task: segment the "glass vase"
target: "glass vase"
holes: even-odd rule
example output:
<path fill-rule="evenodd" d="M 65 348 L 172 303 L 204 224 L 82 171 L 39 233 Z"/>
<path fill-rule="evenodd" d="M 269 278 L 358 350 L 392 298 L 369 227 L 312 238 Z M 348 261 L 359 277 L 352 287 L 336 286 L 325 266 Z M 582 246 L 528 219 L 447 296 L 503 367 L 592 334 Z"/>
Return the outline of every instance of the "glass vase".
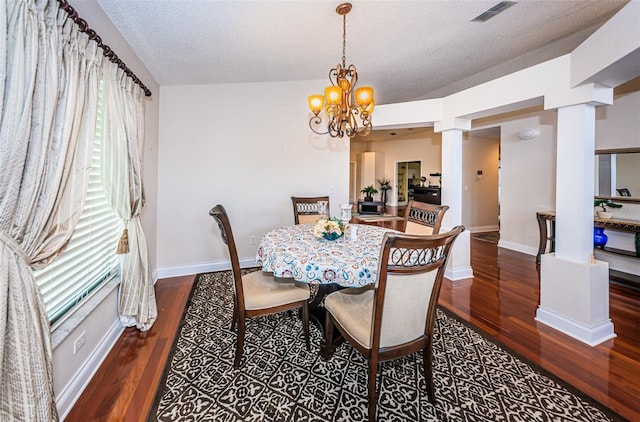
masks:
<path fill-rule="evenodd" d="M 604 228 L 598 227 L 594 227 L 594 247 L 596 248 L 603 249 L 606 244 L 608 240 L 608 236 L 604 233 Z"/>

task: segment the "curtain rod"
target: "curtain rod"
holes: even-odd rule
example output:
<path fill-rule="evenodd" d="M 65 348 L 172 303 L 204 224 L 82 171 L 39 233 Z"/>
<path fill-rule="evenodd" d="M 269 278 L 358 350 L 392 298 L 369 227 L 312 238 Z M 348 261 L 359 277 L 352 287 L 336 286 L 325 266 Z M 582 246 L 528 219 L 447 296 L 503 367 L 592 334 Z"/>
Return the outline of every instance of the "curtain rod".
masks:
<path fill-rule="evenodd" d="M 80 18 L 76 10 L 69 4 L 67 0 L 57 0 L 61 7 L 78 26 L 80 31 L 88 34 L 90 40 L 93 40 L 97 42 L 99 47 L 103 48 L 103 55 L 125 72 L 125 74 L 141 87 L 147 97 L 152 96 L 151 92 L 142 82 L 126 65 L 116 54 L 110 47 L 102 43 L 102 39 L 94 30 L 90 28 L 88 24 L 84 19 Z"/>

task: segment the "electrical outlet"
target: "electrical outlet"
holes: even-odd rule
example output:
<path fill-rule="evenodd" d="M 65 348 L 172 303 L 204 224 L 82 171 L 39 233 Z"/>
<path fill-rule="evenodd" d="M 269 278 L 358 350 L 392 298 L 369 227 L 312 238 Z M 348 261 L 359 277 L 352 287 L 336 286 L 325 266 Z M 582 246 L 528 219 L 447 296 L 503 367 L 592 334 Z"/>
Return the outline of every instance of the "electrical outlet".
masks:
<path fill-rule="evenodd" d="M 77 354 L 80 349 L 85 345 L 86 341 L 86 331 L 85 331 L 74 341 L 73 346 L 73 355 Z"/>
<path fill-rule="evenodd" d="M 251 236 L 250 239 L 250 245 L 256 245 L 257 243 L 256 236 Z"/>

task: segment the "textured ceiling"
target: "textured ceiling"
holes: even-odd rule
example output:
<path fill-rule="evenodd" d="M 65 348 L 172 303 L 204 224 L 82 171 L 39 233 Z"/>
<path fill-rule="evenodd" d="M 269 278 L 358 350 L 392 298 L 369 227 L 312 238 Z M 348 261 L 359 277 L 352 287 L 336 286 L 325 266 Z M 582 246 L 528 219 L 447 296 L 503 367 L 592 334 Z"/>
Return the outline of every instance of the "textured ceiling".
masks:
<path fill-rule="evenodd" d="M 347 16 L 347 65 L 353 63 L 358 68 L 360 84 L 372 85 L 375 89 L 376 104 L 385 104 L 444 96 L 495 78 L 570 52 L 629 1 L 627 0 L 522 0 L 502 13 L 484 23 L 469 22 L 475 17 L 496 4 L 499 0 L 352 1 L 353 9 Z M 286 1 L 276 0 L 251 1 L 232 0 L 97 0 L 101 7 L 161 85 L 202 84 L 327 79 L 329 70 L 342 60 L 342 18 L 334 11 L 339 1 L 313 0 Z"/>

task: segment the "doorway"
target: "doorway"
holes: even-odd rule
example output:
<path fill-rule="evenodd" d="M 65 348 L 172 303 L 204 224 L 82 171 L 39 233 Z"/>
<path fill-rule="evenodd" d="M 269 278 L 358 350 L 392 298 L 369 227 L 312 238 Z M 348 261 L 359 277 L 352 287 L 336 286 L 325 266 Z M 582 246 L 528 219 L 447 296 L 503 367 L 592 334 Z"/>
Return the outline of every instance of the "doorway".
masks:
<path fill-rule="evenodd" d="M 397 205 L 400 206 L 407 205 L 408 201 L 413 199 L 413 186 L 419 186 L 421 182 L 420 178 L 421 176 L 421 161 L 405 161 L 396 163 L 397 191 Z"/>

